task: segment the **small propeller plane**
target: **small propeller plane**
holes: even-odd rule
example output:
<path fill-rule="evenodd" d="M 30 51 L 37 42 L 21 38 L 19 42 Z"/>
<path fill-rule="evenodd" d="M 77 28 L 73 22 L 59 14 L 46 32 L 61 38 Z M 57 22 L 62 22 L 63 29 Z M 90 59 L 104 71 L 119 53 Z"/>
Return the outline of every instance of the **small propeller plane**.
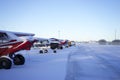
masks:
<path fill-rule="evenodd" d="M 44 38 L 36 38 L 36 41 L 33 45 L 34 48 L 39 48 L 40 49 L 39 53 L 48 53 L 49 43 L 48 39 Z"/>
<path fill-rule="evenodd" d="M 17 65 L 23 65 L 25 63 L 25 59 L 22 54 L 14 54 L 17 52 L 23 50 L 30 50 L 30 49 L 35 41 L 35 39 L 31 38 L 35 35 L 31 33 L 26 33 L 16 32 L 6 31 L 0 30 L 0 69 L 10 69 L 12 65 L 12 60 L 14 64 Z"/>

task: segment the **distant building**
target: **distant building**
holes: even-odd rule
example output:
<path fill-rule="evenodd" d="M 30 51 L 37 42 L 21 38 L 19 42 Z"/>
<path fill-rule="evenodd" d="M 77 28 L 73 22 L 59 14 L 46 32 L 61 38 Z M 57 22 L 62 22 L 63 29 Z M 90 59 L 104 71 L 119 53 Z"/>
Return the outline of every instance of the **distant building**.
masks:
<path fill-rule="evenodd" d="M 102 39 L 97 42 L 101 45 L 106 45 L 107 43 L 108 42 L 104 39 Z"/>
<path fill-rule="evenodd" d="M 114 40 L 110 43 L 113 45 L 120 45 L 120 40 L 118 39 Z"/>

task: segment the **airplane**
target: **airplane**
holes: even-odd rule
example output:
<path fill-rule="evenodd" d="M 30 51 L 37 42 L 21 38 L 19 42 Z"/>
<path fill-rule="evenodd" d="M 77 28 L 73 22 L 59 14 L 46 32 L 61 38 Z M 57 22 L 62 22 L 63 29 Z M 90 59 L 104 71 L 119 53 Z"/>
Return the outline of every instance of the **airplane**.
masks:
<path fill-rule="evenodd" d="M 39 53 L 47 53 L 49 48 L 51 48 L 52 49 L 54 53 L 56 53 L 56 49 L 62 49 L 62 44 L 61 44 L 59 39 L 53 38 L 36 38 L 37 41 L 33 44 L 34 49 L 35 48 L 39 48 L 40 49 Z"/>
<path fill-rule="evenodd" d="M 48 49 L 51 48 L 55 54 L 57 51 L 55 50 L 59 49 L 63 49 L 63 47 L 64 47 L 68 48 L 71 44 L 71 41 L 67 40 L 60 39 L 54 38 L 36 38 L 37 41 L 33 44 L 34 49 L 35 48 L 39 48 L 40 49 L 39 53 L 48 53 Z"/>
<path fill-rule="evenodd" d="M 66 40 L 62 40 L 61 43 L 63 45 L 67 48 L 71 46 L 75 46 L 75 41 Z"/>
<path fill-rule="evenodd" d="M 63 47 L 66 47 L 67 48 L 73 45 L 75 45 L 75 42 L 73 41 L 60 39 L 55 38 L 51 38 L 49 39 L 50 45 L 51 50 L 52 49 L 54 53 L 56 53 L 56 49 L 63 49 Z"/>
<path fill-rule="evenodd" d="M 14 64 L 17 65 L 23 65 L 25 63 L 25 59 L 23 55 L 19 54 L 14 54 L 17 52 L 23 50 L 30 50 L 30 49 L 35 41 L 37 40 L 31 38 L 36 34 L 29 33 L 25 33 L 17 32 L 8 31 L 0 30 L 0 69 L 10 69 L 12 65 L 12 60 Z"/>
<path fill-rule="evenodd" d="M 34 48 L 39 48 L 40 49 L 39 53 L 48 53 L 49 43 L 48 39 L 44 38 L 36 38 L 36 41 L 33 45 Z"/>
<path fill-rule="evenodd" d="M 51 38 L 49 39 L 50 47 L 53 51 L 55 54 L 57 52 L 56 49 L 63 49 L 63 46 L 60 39 L 55 38 Z"/>

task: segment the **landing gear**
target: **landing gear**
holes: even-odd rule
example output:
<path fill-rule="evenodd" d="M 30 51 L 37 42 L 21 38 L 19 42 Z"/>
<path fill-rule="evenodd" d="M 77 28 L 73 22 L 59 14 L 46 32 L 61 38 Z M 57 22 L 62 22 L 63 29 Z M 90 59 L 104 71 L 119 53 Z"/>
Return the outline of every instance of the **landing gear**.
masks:
<path fill-rule="evenodd" d="M 45 48 L 44 53 L 48 53 L 48 50 L 46 49 Z"/>
<path fill-rule="evenodd" d="M 12 65 L 12 62 L 9 58 L 5 57 L 1 57 L 0 60 L 0 69 L 10 69 Z"/>
<path fill-rule="evenodd" d="M 52 43 L 51 42 L 50 47 L 53 51 L 54 53 L 58 52 L 54 49 L 56 49 L 60 46 L 59 45 L 58 43 Z"/>
<path fill-rule="evenodd" d="M 62 45 L 60 48 L 61 49 L 63 49 Z"/>
<path fill-rule="evenodd" d="M 16 54 L 18 55 L 15 55 L 13 59 L 13 63 L 16 65 L 23 65 L 25 62 L 25 58 L 20 54 Z"/>
<path fill-rule="evenodd" d="M 12 62 L 16 65 L 23 65 L 25 62 L 25 57 L 24 59 L 23 55 L 19 54 L 9 54 L 9 57 L 14 61 Z"/>
<path fill-rule="evenodd" d="M 10 69 L 12 65 L 12 61 L 13 59 L 13 63 L 16 65 L 23 65 L 25 62 L 25 58 L 20 54 L 14 55 L 16 54 L 10 54 L 8 58 L 8 56 L 1 56 L 0 59 L 0 69 Z"/>
<path fill-rule="evenodd" d="M 55 50 L 52 52 L 56 53 L 58 51 Z"/>
<path fill-rule="evenodd" d="M 48 50 L 47 49 L 43 49 L 38 52 L 40 53 L 48 53 Z"/>
<path fill-rule="evenodd" d="M 43 50 L 40 50 L 39 53 L 43 53 Z"/>

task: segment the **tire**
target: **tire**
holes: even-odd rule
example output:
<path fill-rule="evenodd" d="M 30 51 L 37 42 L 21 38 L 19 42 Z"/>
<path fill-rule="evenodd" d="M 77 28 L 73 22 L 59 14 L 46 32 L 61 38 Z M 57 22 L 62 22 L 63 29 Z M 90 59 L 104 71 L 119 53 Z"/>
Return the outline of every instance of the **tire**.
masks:
<path fill-rule="evenodd" d="M 62 45 L 60 48 L 61 49 L 63 49 Z"/>
<path fill-rule="evenodd" d="M 20 54 L 19 54 L 15 55 L 15 57 L 13 59 L 13 63 L 16 65 L 23 65 L 25 62 L 25 58 Z"/>
<path fill-rule="evenodd" d="M 45 53 L 49 53 L 48 52 L 47 48 L 46 50 L 44 50 Z"/>
<path fill-rule="evenodd" d="M 43 53 L 43 50 L 40 50 L 39 53 Z"/>
<path fill-rule="evenodd" d="M 56 53 L 58 51 L 55 50 L 52 52 Z"/>
<path fill-rule="evenodd" d="M 0 69 L 10 69 L 12 65 L 12 61 L 9 59 L 5 57 L 1 57 L 0 60 Z"/>

